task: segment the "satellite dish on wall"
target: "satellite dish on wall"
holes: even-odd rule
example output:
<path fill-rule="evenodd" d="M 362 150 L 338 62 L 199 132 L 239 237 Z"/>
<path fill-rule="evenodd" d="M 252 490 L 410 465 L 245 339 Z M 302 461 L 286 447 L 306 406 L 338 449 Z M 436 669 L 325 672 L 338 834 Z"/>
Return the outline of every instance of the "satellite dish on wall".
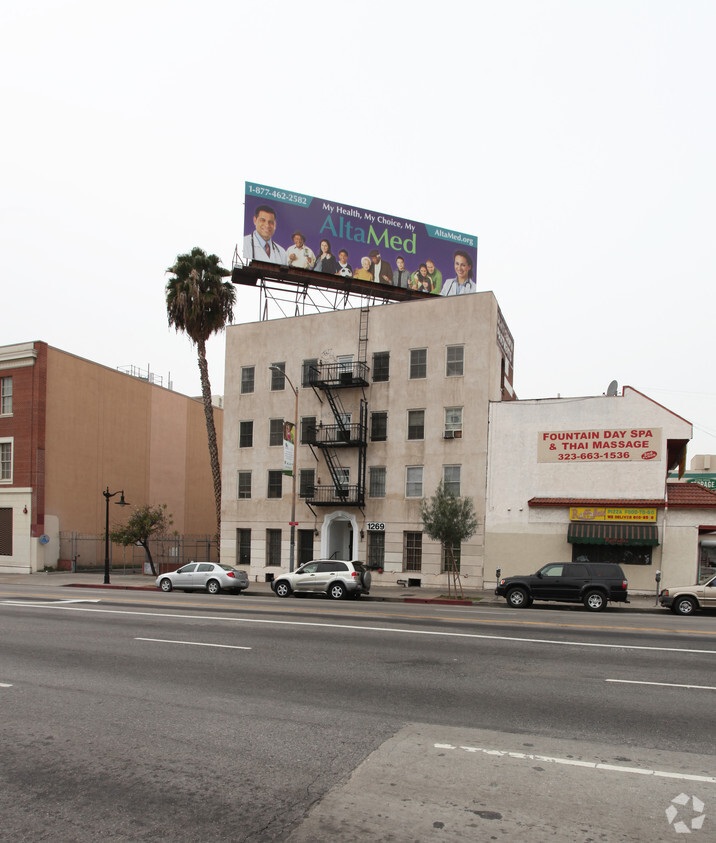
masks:
<path fill-rule="evenodd" d="M 616 396 L 618 391 L 618 384 L 616 380 L 612 380 L 608 387 L 607 392 L 607 396 Z"/>

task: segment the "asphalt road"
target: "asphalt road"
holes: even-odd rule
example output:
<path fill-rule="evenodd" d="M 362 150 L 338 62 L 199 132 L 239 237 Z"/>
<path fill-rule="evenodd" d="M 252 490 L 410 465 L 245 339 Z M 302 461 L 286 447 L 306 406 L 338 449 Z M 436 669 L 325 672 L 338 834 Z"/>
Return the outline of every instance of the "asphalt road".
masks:
<path fill-rule="evenodd" d="M 0 813 L 5 840 L 98 840 L 511 840 L 529 833 L 531 840 L 678 840 L 681 821 L 695 834 L 713 840 L 716 826 L 716 770 L 708 734 L 716 693 L 716 617 L 587 612 L 546 606 L 520 613 L 501 607 L 381 604 L 223 595 L 122 593 L 5 584 L 0 589 L 0 702 L 3 722 L 0 755 Z"/>

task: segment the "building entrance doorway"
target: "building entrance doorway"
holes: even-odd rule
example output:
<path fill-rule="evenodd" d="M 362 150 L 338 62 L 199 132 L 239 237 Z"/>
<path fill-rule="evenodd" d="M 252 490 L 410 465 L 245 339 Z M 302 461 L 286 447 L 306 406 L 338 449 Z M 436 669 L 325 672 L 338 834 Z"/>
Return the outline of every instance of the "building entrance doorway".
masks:
<path fill-rule="evenodd" d="M 350 561 L 358 559 L 357 537 L 358 533 L 355 517 L 349 513 L 343 512 L 336 512 L 326 517 L 323 526 L 321 546 L 322 544 L 322 558 L 341 559 Z"/>

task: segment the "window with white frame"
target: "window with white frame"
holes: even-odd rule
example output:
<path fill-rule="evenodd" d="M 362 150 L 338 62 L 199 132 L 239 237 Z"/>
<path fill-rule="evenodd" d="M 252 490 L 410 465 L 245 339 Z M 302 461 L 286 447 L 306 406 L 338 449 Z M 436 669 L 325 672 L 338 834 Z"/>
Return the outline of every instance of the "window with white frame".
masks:
<path fill-rule="evenodd" d="M 0 415 L 8 415 L 12 414 L 12 396 L 13 380 L 11 376 L 7 376 L 0 378 Z"/>
<path fill-rule="evenodd" d="M 241 368 L 241 381 L 240 392 L 243 394 L 249 394 L 254 392 L 255 378 L 255 366 L 247 366 Z"/>
<path fill-rule="evenodd" d="M 404 534 L 403 563 L 405 571 L 410 571 L 419 572 L 422 568 L 422 532 L 405 531 Z"/>
<path fill-rule="evenodd" d="M 447 407 L 445 410 L 444 438 L 461 438 L 463 427 L 463 407 Z"/>
<path fill-rule="evenodd" d="M 408 466 L 406 469 L 406 487 L 405 494 L 406 498 L 422 498 L 423 494 L 423 466 Z"/>
<path fill-rule="evenodd" d="M 412 349 L 410 352 L 410 358 L 409 379 L 423 379 L 427 377 L 427 349 L 423 348 L 424 349 Z"/>
<path fill-rule="evenodd" d="M 238 499 L 251 499 L 252 483 L 252 474 L 250 470 L 243 470 L 238 472 Z"/>
<path fill-rule="evenodd" d="M 269 420 L 270 424 L 269 429 L 269 446 L 283 446 L 284 437 L 284 418 L 274 418 Z"/>
<path fill-rule="evenodd" d="M 346 496 L 348 488 L 350 484 L 350 468 L 336 466 L 335 469 L 337 484 L 336 482 L 335 489 L 336 495 L 341 496 Z"/>
<path fill-rule="evenodd" d="M 443 468 L 443 489 L 446 494 L 451 494 L 457 497 L 461 495 L 461 465 L 445 465 Z"/>
<path fill-rule="evenodd" d="M 253 420 L 239 421 L 239 448 L 248 448 L 253 446 Z"/>
<path fill-rule="evenodd" d="M 464 346 L 460 345 L 447 346 L 446 361 L 446 376 L 462 376 L 464 373 Z"/>
<path fill-rule="evenodd" d="M 408 410 L 408 429 L 407 436 L 408 440 L 423 440 L 425 436 L 425 410 Z"/>
<path fill-rule="evenodd" d="M 7 483 L 11 483 L 13 479 L 13 446 L 14 442 L 13 438 L 0 439 L 0 482 Z"/>
<path fill-rule="evenodd" d="M 270 387 L 271 391 L 279 391 L 284 390 L 286 381 L 285 376 L 285 361 L 280 362 L 275 362 L 270 365 L 271 377 Z"/>

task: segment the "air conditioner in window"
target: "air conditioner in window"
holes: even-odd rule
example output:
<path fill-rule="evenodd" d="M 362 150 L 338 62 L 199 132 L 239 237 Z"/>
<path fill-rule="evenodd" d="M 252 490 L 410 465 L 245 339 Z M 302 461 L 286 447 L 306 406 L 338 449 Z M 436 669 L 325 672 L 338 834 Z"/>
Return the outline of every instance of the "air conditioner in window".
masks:
<path fill-rule="evenodd" d="M 454 438 L 462 438 L 462 430 L 455 430 L 454 433 Z"/>
<path fill-rule="evenodd" d="M 451 439 L 455 437 L 455 431 L 453 430 L 445 430 L 443 436 L 444 439 Z"/>

